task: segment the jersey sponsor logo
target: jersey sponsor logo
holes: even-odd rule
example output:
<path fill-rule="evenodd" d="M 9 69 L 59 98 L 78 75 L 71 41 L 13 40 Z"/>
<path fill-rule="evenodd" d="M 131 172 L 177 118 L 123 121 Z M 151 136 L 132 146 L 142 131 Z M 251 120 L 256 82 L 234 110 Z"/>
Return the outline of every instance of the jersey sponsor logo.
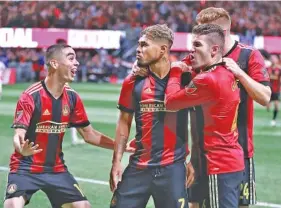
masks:
<path fill-rule="evenodd" d="M 139 103 L 140 107 L 140 111 L 143 112 L 175 112 L 177 111 L 173 111 L 167 110 L 166 109 L 164 102 L 164 101 L 152 99 L 146 99 L 148 100 L 144 100 Z"/>
<path fill-rule="evenodd" d="M 197 88 L 192 80 L 189 85 L 185 87 L 185 90 L 187 94 L 191 94 L 195 92 L 197 89 Z"/>
<path fill-rule="evenodd" d="M 17 185 L 15 184 L 10 184 L 7 188 L 7 192 L 8 194 L 12 194 L 16 192 L 17 190 Z"/>
<path fill-rule="evenodd" d="M 45 121 L 43 122 L 37 123 L 36 126 L 35 132 L 38 133 L 45 133 L 49 134 L 52 133 L 57 134 L 64 133 L 68 127 L 68 123 L 67 122 L 59 123 L 51 121 Z"/>
<path fill-rule="evenodd" d="M 63 116 L 68 116 L 70 112 L 70 109 L 68 105 L 66 103 L 63 107 L 62 112 Z"/>
<path fill-rule="evenodd" d="M 50 113 L 48 109 L 46 109 L 43 114 L 43 115 L 47 116 L 51 114 Z"/>
<path fill-rule="evenodd" d="M 166 107 L 165 106 L 164 101 L 157 100 L 151 99 L 147 99 L 149 100 L 144 100 L 140 102 L 140 111 L 143 112 L 164 112 L 166 111 Z"/>

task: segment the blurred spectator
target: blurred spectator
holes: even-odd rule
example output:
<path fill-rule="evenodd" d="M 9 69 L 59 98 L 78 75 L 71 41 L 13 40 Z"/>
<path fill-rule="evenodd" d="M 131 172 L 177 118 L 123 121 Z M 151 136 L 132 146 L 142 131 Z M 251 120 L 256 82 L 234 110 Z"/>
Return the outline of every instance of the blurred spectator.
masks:
<path fill-rule="evenodd" d="M 61 1 L 57 2 L 37 1 L 28 2 L 12 1 L 2 1 L 0 4 L 0 27 L 37 27 L 47 28 L 51 27 L 62 28 L 97 29 L 124 30 L 127 37 L 121 37 L 119 50 L 107 50 L 103 49 L 95 50 L 77 50 L 77 58 L 80 63 L 77 74 L 76 81 L 108 82 L 114 80 L 121 83 L 128 73 L 135 59 L 136 44 L 140 33 L 143 27 L 156 23 L 167 24 L 176 32 L 190 32 L 195 23 L 196 16 L 201 9 L 210 6 L 223 7 L 229 11 L 232 19 L 232 31 L 240 36 L 240 40 L 245 43 L 252 44 L 255 36 L 266 35 L 281 36 L 281 18 L 279 14 L 281 10 L 281 4 L 278 2 L 246 2 L 226 1 L 222 2 L 204 1 L 204 5 L 199 2 L 172 2 L 162 1 L 149 2 L 145 1 L 97 2 L 88 1 L 84 2 L 73 2 Z M 0 61 L 4 63 L 6 67 L 16 68 L 17 76 L 17 82 L 23 82 L 42 79 L 42 75 L 46 72 L 44 65 L 43 51 L 39 49 L 22 49 L 18 48 L 8 49 L 0 49 Z M 187 53 L 171 53 L 171 61 L 182 59 Z M 58 39 L 56 43 L 65 42 L 63 39 Z"/>
<path fill-rule="evenodd" d="M 164 1 L 146 2 L 137 1 L 133 2 L 126 1 L 114 2 L 93 2 L 89 1 L 83 2 L 51 2 L 41 1 L 29 2 L 8 1 L 4 2 L 0 2 L 0 27 L 40 27 L 44 28 L 48 27 L 67 28 L 90 29 L 104 29 L 125 30 L 129 28 L 141 27 L 157 23 L 166 23 L 176 32 L 191 32 L 191 28 L 195 23 L 195 18 L 199 10 L 211 6 L 222 7 L 229 11 L 232 18 L 232 31 L 243 36 L 246 42 L 251 42 L 254 35 L 262 35 L 281 36 L 281 18 L 279 14 L 281 10 L 281 4 L 277 1 L 273 2 L 263 1 L 258 2 L 232 1 L 214 2 L 216 1 L 205 1 L 203 5 L 199 2 L 168 2 Z"/>

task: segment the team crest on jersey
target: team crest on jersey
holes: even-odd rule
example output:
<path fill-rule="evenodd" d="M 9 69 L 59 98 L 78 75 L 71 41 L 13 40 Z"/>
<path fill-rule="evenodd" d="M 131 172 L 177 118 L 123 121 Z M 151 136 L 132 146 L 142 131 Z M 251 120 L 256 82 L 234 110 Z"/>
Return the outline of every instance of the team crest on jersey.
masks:
<path fill-rule="evenodd" d="M 189 85 L 185 87 L 185 90 L 187 94 L 189 94 L 194 93 L 197 89 L 197 87 L 195 85 L 193 81 L 191 81 Z"/>
<path fill-rule="evenodd" d="M 236 80 L 237 81 L 233 81 L 232 86 L 232 91 L 234 91 L 238 89 L 238 81 Z"/>
<path fill-rule="evenodd" d="M 69 106 L 67 104 L 63 106 L 62 112 L 63 116 L 65 116 L 69 115 L 70 111 Z"/>
<path fill-rule="evenodd" d="M 17 185 L 15 184 L 10 184 L 7 188 L 7 192 L 8 194 L 12 194 L 16 192 L 17 190 Z"/>
<path fill-rule="evenodd" d="M 117 202 L 117 197 L 114 195 L 112 198 L 111 202 L 111 206 L 115 206 Z"/>

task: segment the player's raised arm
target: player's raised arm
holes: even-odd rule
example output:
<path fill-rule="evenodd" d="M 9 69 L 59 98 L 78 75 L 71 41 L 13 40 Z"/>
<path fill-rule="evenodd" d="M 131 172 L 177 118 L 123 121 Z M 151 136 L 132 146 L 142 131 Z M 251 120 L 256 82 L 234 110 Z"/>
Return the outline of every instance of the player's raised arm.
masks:
<path fill-rule="evenodd" d="M 269 76 L 265 66 L 263 58 L 259 51 L 255 50 L 251 52 L 251 55 L 249 61 L 249 75 L 244 72 L 233 59 L 229 58 L 223 58 L 226 63 L 227 68 L 236 76 L 244 87 L 251 98 L 255 101 L 264 106 L 265 106 L 269 103 L 271 94 L 271 90 L 269 86 Z"/>
<path fill-rule="evenodd" d="M 209 79 L 203 74 L 201 74 L 194 78 L 190 83 L 190 84 L 183 89 L 175 93 L 171 93 L 166 96 L 166 108 L 169 110 L 178 110 L 194 106 L 200 105 L 204 103 L 209 101 L 213 97 L 211 88 L 212 84 L 209 83 L 212 81 L 207 81 L 212 79 Z"/>

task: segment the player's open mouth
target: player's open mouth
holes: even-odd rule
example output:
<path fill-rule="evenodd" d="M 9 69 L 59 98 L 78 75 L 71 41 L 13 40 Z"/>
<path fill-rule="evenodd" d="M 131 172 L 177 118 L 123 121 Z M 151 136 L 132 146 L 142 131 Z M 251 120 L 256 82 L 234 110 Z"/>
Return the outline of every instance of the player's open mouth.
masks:
<path fill-rule="evenodd" d="M 71 70 L 72 77 L 73 76 L 77 75 L 76 74 L 76 70 Z"/>
<path fill-rule="evenodd" d="M 195 59 L 193 54 L 189 54 L 190 60 L 190 61 L 194 61 L 194 59 Z"/>

